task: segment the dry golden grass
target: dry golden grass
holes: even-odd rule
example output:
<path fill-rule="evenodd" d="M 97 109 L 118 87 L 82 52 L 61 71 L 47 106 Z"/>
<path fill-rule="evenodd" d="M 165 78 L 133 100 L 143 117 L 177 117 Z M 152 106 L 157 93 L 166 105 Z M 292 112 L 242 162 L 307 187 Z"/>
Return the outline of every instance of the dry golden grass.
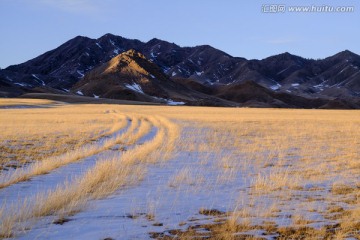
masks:
<path fill-rule="evenodd" d="M 18 167 L 26 163 L 60 155 L 75 149 L 77 149 L 98 139 L 119 130 L 123 126 L 124 116 L 114 112 L 103 106 L 79 105 L 61 105 L 40 108 L 18 109 L 0 109 L 0 124 L 2 127 L 2 132 L 0 136 L 0 169 L 6 167 Z M 20 103 L 27 102 L 33 103 L 33 100 L 21 100 Z M 4 100 L 0 100 L 0 105 L 4 104 Z M 6 98 L 5 103 L 9 101 Z"/>
<path fill-rule="evenodd" d="M 252 186 L 253 187 L 255 191 L 261 191 L 270 192 L 278 190 L 282 190 L 286 188 L 289 189 L 297 189 L 301 188 L 301 184 L 303 183 L 303 180 L 298 177 L 300 176 L 294 176 L 290 175 L 288 170 L 287 170 L 277 169 L 279 170 L 272 171 L 268 174 L 265 174 L 259 173 L 254 182 Z"/>
<path fill-rule="evenodd" d="M 9 108 L 18 106 L 25 107 L 30 107 L 28 106 L 37 107 L 46 107 L 50 105 L 61 105 L 65 103 L 50 100 L 40 99 L 23 99 L 15 98 L 17 99 L 7 98 L 2 98 L 0 101 L 0 107 L 3 108 Z"/>
<path fill-rule="evenodd" d="M 134 130 L 136 129 L 137 130 L 133 132 L 129 132 L 129 134 L 130 135 L 126 136 L 125 143 L 131 145 L 135 143 L 150 131 L 152 126 L 151 122 L 150 122 L 145 118 L 140 118 L 141 123 L 139 127 L 137 129 L 135 127 Z"/>
<path fill-rule="evenodd" d="M 164 117 L 140 117 L 136 114 L 131 116 L 131 125 L 124 134 L 114 140 L 116 142 L 121 142 L 130 146 L 151 131 L 151 126 L 156 126 L 156 135 L 151 139 L 141 145 L 135 146 L 120 155 L 115 155 L 113 159 L 104 158 L 99 160 L 94 167 L 90 169 L 82 176 L 77 177 L 73 182 L 62 185 L 51 191 L 39 194 L 33 199 L 22 202 L 9 206 L 4 205 L 0 213 L 0 235 L 3 237 L 13 236 L 15 230 L 19 231 L 19 223 L 40 217 L 50 215 L 55 215 L 64 218 L 81 210 L 89 200 L 106 197 L 114 192 L 123 186 L 130 186 L 140 181 L 146 172 L 146 164 L 168 159 L 173 149 L 173 145 L 178 133 L 178 128 Z M 47 161 L 45 160 L 38 162 L 41 167 L 29 168 L 32 171 L 20 172 L 2 187 L 4 187 L 29 178 L 29 176 L 45 173 L 44 169 L 50 171 L 59 166 L 59 162 L 66 165 L 70 162 L 64 159 L 64 161 Z M 95 153 L 90 151 L 84 151 L 87 153 Z M 79 159 L 84 156 L 78 156 L 77 159 Z M 34 204 L 28 205 L 29 201 Z"/>
<path fill-rule="evenodd" d="M 198 165 L 203 166 L 216 159 L 215 167 L 217 172 L 215 184 L 234 182 L 238 173 L 246 174 L 248 181 L 241 194 L 245 194 L 250 202 L 244 205 L 241 201 L 234 203 L 234 210 L 225 222 L 206 225 L 210 232 L 211 239 L 236 239 L 236 233 L 252 230 L 263 230 L 270 234 L 276 234 L 281 239 L 292 239 L 337 238 L 356 237 L 360 230 L 360 190 L 359 185 L 360 167 L 360 116 L 359 111 L 259 109 L 148 106 L 82 105 L 65 105 L 51 108 L 31 109 L 1 109 L 0 122 L 5 124 L 5 135 L 1 136 L 2 146 L 20 146 L 46 135 L 43 145 L 37 139 L 38 147 L 32 151 L 40 156 L 44 155 L 49 147 L 44 147 L 46 142 L 51 142 L 50 146 L 56 146 L 55 152 L 63 152 L 67 143 L 53 145 L 56 141 L 51 132 L 63 139 L 78 140 L 82 147 L 92 136 L 94 140 L 110 132 L 115 120 L 107 116 L 127 116 L 132 119 L 131 125 L 123 136 L 121 142 L 132 147 L 120 157 L 100 161 L 84 175 L 77 178 L 75 182 L 65 185 L 39 196 L 35 205 L 22 210 L 15 218 L 5 218 L 10 215 L 2 209 L 0 215 L 2 221 L 1 228 L 2 236 L 11 235 L 17 222 L 36 217 L 52 214 L 64 216 L 80 210 L 88 200 L 107 196 L 123 186 L 135 185 L 146 173 L 146 165 L 168 159 L 178 151 L 183 151 L 199 153 Z M 184 185 L 192 186 L 207 181 L 201 173 L 195 172 L 188 165 L 177 171 L 168 184 L 173 187 Z M 317 213 L 325 218 L 324 227 L 315 229 L 309 226 L 313 221 L 306 216 L 310 213 Z M 274 222 L 282 211 L 288 213 L 292 226 L 277 226 L 265 223 Z M 157 134 L 153 139 L 139 146 L 133 146 L 155 126 Z M 181 234 L 186 239 L 196 236 L 200 233 L 192 229 Z M 31 130 L 13 130 L 22 124 L 21 119 L 28 119 L 25 123 Z M 11 119 L 20 119 L 14 123 L 8 123 Z M 8 157 L 14 154 L 9 151 L 4 154 Z M 323 210 L 317 209 L 318 204 L 323 205 Z M 59 130 L 54 130 L 53 125 L 59 125 Z M 80 146 L 70 145 L 76 150 Z M 79 130 L 83 124 L 88 126 Z M 331 224 L 325 219 L 332 219 Z M 258 220 L 265 222 L 260 225 Z M 52 151 L 51 156 L 57 155 Z"/>
<path fill-rule="evenodd" d="M 179 187 L 184 184 L 186 188 L 187 186 L 185 185 L 195 186 L 196 185 L 201 184 L 205 181 L 204 176 L 200 175 L 202 174 L 197 172 L 194 173 L 191 169 L 190 167 L 185 167 L 181 169 L 180 169 L 177 174 L 173 176 L 174 177 L 170 179 L 169 184 L 170 187 L 178 188 Z"/>
<path fill-rule="evenodd" d="M 234 213 L 230 219 L 232 224 L 228 224 L 216 227 L 216 232 L 212 232 L 214 239 L 232 239 L 241 226 L 250 226 L 249 229 L 254 229 L 250 220 L 252 218 L 272 221 L 281 211 L 293 213 L 292 219 L 294 226 L 277 228 L 280 239 L 299 238 L 311 239 L 321 237 L 328 238 L 355 237 L 359 235 L 359 205 L 360 124 L 359 111 L 314 110 L 252 109 L 181 108 L 171 108 L 164 107 L 161 111 L 165 117 L 183 121 L 183 126 L 192 128 L 193 132 L 187 135 L 179 144 L 182 151 L 202 152 L 206 159 L 199 159 L 199 164 L 206 164 L 210 161 L 206 158 L 217 156 L 218 162 L 217 167 L 224 170 L 218 177 L 218 184 L 228 181 L 232 181 L 234 173 L 249 171 L 255 173 L 251 176 L 249 196 L 257 204 L 235 208 Z M 324 227 L 318 230 L 307 226 L 314 221 L 307 218 L 307 213 L 318 213 L 339 223 L 340 227 L 324 222 Z M 196 182 L 189 169 L 184 168 L 175 175 L 170 184 L 175 187 L 182 183 Z M 315 202 L 326 207 L 335 204 L 342 204 L 341 215 L 333 215 L 337 209 L 333 208 L 328 211 L 321 211 L 314 206 Z M 269 197 L 276 200 L 277 204 L 261 212 L 261 202 Z M 192 230 L 183 234 L 189 238 L 200 235 Z M 220 229 L 227 235 L 218 238 Z M 309 194 L 313 197 L 314 201 L 308 202 Z M 203 180 L 200 176 L 199 182 Z M 228 229 L 238 229 L 233 231 Z"/>
<path fill-rule="evenodd" d="M 0 175 L 0 188 L 3 188 L 19 182 L 26 181 L 35 176 L 45 174 L 55 169 L 73 162 L 80 160 L 84 158 L 98 153 L 107 149 L 112 146 L 121 141 L 126 137 L 128 132 L 125 133 L 125 134 L 104 140 L 102 144 L 99 145 L 95 143 L 87 145 L 81 147 L 67 152 L 61 155 L 49 157 L 40 161 L 37 161 L 25 168 L 18 168 L 14 171 Z M 124 117 L 121 122 L 114 125 L 110 132 L 112 133 L 119 130 L 127 125 L 127 121 Z M 137 127 L 137 120 L 135 123 L 130 126 L 129 130 L 133 130 L 133 126 Z"/>

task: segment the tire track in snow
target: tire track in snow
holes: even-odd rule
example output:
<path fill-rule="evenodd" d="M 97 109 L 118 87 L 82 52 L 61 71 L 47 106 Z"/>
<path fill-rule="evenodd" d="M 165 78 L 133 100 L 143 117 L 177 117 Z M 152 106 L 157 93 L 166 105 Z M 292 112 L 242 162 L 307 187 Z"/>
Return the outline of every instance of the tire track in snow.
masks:
<path fill-rule="evenodd" d="M 70 222 L 63 225 L 50 224 L 55 220 L 54 216 L 43 218 L 33 229 L 28 232 L 24 236 L 20 236 L 20 239 L 26 239 L 38 237 L 46 239 L 61 239 L 74 237 L 88 239 L 102 239 L 109 235 L 107 233 L 118 232 L 120 240 L 125 235 L 123 230 L 118 229 L 122 226 L 117 224 L 120 217 L 127 221 L 127 216 L 131 211 L 130 207 L 131 203 L 123 205 L 123 201 L 128 202 L 132 202 L 128 197 L 127 193 L 132 191 L 134 186 L 130 185 L 122 188 L 98 200 L 92 200 L 87 204 L 92 207 L 88 207 L 79 213 L 72 217 Z M 157 136 L 159 130 L 163 136 L 162 144 L 157 147 L 162 148 L 172 148 L 175 140 L 179 131 L 173 123 L 164 118 L 157 118 L 149 117 L 154 125 L 158 127 L 158 130 L 153 128 L 150 133 L 137 140 L 139 144 L 144 144 Z M 136 158 L 141 162 L 141 167 L 147 170 L 153 168 L 159 168 L 159 166 L 154 164 L 168 159 L 163 153 L 149 162 L 145 159 Z M 122 160 L 129 163 L 139 164 L 139 161 L 127 161 L 125 155 Z M 150 191 L 148 184 L 145 183 L 147 186 L 142 195 L 146 195 L 146 191 Z M 144 184 L 143 180 L 136 183 L 135 189 L 140 184 Z M 128 221 L 135 221 L 130 218 Z M 111 232 L 107 230 L 112 229 Z M 146 228 L 144 231 L 147 232 Z"/>
<path fill-rule="evenodd" d="M 5 188 L 0 190 L 0 201 L 3 205 L 5 202 L 14 203 L 23 201 L 25 198 L 33 196 L 40 192 L 49 190 L 64 182 L 69 181 L 77 175 L 84 173 L 88 169 L 94 166 L 96 162 L 99 158 L 103 157 L 112 150 L 104 150 L 104 151 L 82 159 L 78 161 L 70 163 L 53 170 L 53 171 L 48 174 L 39 175 L 32 177 L 30 181 L 24 181 L 16 183 Z M 117 133 L 118 134 L 124 134 L 129 128 L 129 124 L 128 126 Z"/>
<path fill-rule="evenodd" d="M 107 154 L 96 154 L 99 156 L 92 156 L 81 163 L 76 163 L 70 164 L 46 175 L 41 175 L 34 178 L 29 182 L 25 182 L 19 183 L 4 189 L 0 193 L 0 197 L 4 209 L 4 207 L 6 202 L 17 201 L 17 204 L 11 206 L 10 209 L 23 210 L 21 208 L 28 199 L 39 200 L 38 196 L 42 194 L 49 194 L 53 191 L 56 191 L 64 182 L 64 180 L 73 178 L 69 181 L 74 182 L 82 177 L 74 178 L 74 175 L 84 175 L 90 172 L 99 165 L 107 160 L 111 154 L 109 150 Z M 134 118 L 130 120 L 131 124 L 120 136 L 117 142 L 128 142 L 128 137 L 134 135 L 134 137 L 130 138 L 132 145 L 139 140 L 143 141 L 149 139 L 148 135 L 152 136 L 157 131 L 155 127 L 151 127 L 152 123 L 146 119 L 140 119 Z M 3 231 L 4 232 L 0 222 L 0 236 Z M 0 220 L 4 220 L 6 215 L 0 216 Z M 120 157 L 119 153 L 116 157 Z M 15 215 L 14 218 L 18 218 Z M 25 218 L 23 216 L 19 218 Z M 22 219 L 18 219 L 17 221 Z"/>
<path fill-rule="evenodd" d="M 97 154 L 113 146 L 119 142 L 122 138 L 123 133 L 123 129 L 125 129 L 128 124 L 129 120 L 126 120 L 125 124 L 119 126 L 120 130 L 114 133 L 110 137 L 104 137 L 95 143 L 85 145 L 79 148 L 56 157 L 52 157 L 39 161 L 37 161 L 24 168 L 19 168 L 13 171 L 10 171 L 5 174 L 0 175 L 0 192 L 5 188 L 10 186 L 14 184 L 30 180 L 34 176 L 46 174 L 58 168 L 74 162 L 79 161 L 90 156 Z"/>

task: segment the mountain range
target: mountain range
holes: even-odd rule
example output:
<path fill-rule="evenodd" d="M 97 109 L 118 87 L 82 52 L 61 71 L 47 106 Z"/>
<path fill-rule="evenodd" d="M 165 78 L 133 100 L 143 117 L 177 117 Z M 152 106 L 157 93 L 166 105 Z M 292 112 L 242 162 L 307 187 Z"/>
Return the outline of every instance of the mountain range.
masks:
<path fill-rule="evenodd" d="M 324 59 L 308 59 L 293 55 L 287 52 L 260 60 L 251 60 L 232 56 L 208 45 L 184 47 L 155 38 L 145 43 L 135 39 L 128 39 L 110 34 L 106 34 L 97 39 L 80 36 L 75 37 L 58 47 L 26 62 L 0 70 L 0 97 L 23 97 L 28 95 L 45 97 L 53 95 L 70 96 L 86 96 L 101 100 L 106 98 L 179 105 L 260 107 L 313 108 L 336 108 L 345 109 L 360 108 L 360 56 L 347 50 L 338 53 Z"/>

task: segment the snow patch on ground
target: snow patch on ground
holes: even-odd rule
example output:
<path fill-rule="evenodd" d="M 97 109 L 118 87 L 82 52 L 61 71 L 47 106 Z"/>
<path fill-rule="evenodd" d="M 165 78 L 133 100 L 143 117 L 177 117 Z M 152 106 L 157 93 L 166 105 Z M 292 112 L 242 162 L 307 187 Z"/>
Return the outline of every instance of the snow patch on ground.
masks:
<path fill-rule="evenodd" d="M 97 95 L 93 94 L 94 98 L 98 99 L 100 97 Z"/>
<path fill-rule="evenodd" d="M 199 72 L 195 71 L 195 72 L 197 76 L 201 76 L 204 72 L 203 71 Z"/>
<path fill-rule="evenodd" d="M 81 96 L 85 95 L 79 90 L 76 92 L 78 95 L 83 95 Z"/>
<path fill-rule="evenodd" d="M 96 43 L 97 46 L 101 49 L 103 49 L 99 43 Z"/>
<path fill-rule="evenodd" d="M 172 72 L 172 76 L 175 76 L 177 73 L 176 72 Z"/>
<path fill-rule="evenodd" d="M 151 74 L 150 73 L 150 77 L 154 79 L 155 79 L 155 76 Z"/>
<path fill-rule="evenodd" d="M 291 84 L 292 87 L 296 87 L 300 85 L 299 83 L 295 83 Z"/>
<path fill-rule="evenodd" d="M 131 84 L 133 85 L 127 84 L 125 84 L 125 88 L 126 87 L 132 90 L 140 93 L 144 93 L 140 85 L 136 83 Z"/>

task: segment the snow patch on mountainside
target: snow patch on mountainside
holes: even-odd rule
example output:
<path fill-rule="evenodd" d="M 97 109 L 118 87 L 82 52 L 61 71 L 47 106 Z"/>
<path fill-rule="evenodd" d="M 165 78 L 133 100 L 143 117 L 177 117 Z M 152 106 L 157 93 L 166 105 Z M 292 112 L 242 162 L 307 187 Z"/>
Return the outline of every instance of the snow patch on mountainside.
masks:
<path fill-rule="evenodd" d="M 110 44 L 112 44 L 112 46 L 116 47 L 114 42 L 110 39 L 109 40 Z"/>
<path fill-rule="evenodd" d="M 277 73 L 277 75 L 279 75 L 289 69 L 291 67 L 288 67 L 284 69 Z"/>
<path fill-rule="evenodd" d="M 168 99 L 167 102 L 168 105 L 184 105 L 185 103 L 186 102 L 179 101 L 175 101 L 171 99 Z"/>
<path fill-rule="evenodd" d="M 274 85 L 270 86 L 271 89 L 275 91 L 276 90 L 277 90 L 282 86 L 279 84 Z"/>
<path fill-rule="evenodd" d="M 144 93 L 140 85 L 136 83 L 131 84 L 133 85 L 127 84 L 125 84 L 125 88 L 126 87 L 132 90 L 140 93 Z"/>
<path fill-rule="evenodd" d="M 179 105 L 184 105 L 185 103 L 186 102 L 179 101 L 175 101 L 171 99 L 167 99 L 159 97 L 153 96 L 151 96 L 155 99 L 162 101 L 162 102 L 167 104 L 168 105 L 174 105 L 172 106 Z"/>
<path fill-rule="evenodd" d="M 349 66 L 347 66 L 338 73 L 340 74 L 346 70 Z"/>
<path fill-rule="evenodd" d="M 43 85 L 41 86 L 45 86 L 45 84 L 43 80 L 42 80 L 34 74 L 32 74 L 33 77 L 39 81 L 41 81 L 39 82 Z"/>
<path fill-rule="evenodd" d="M 28 86 L 26 84 L 20 83 L 13 83 L 24 87 Z"/>
<path fill-rule="evenodd" d="M 78 70 L 77 69 L 77 73 L 81 76 L 79 77 L 84 77 L 84 75 L 82 71 Z"/>

